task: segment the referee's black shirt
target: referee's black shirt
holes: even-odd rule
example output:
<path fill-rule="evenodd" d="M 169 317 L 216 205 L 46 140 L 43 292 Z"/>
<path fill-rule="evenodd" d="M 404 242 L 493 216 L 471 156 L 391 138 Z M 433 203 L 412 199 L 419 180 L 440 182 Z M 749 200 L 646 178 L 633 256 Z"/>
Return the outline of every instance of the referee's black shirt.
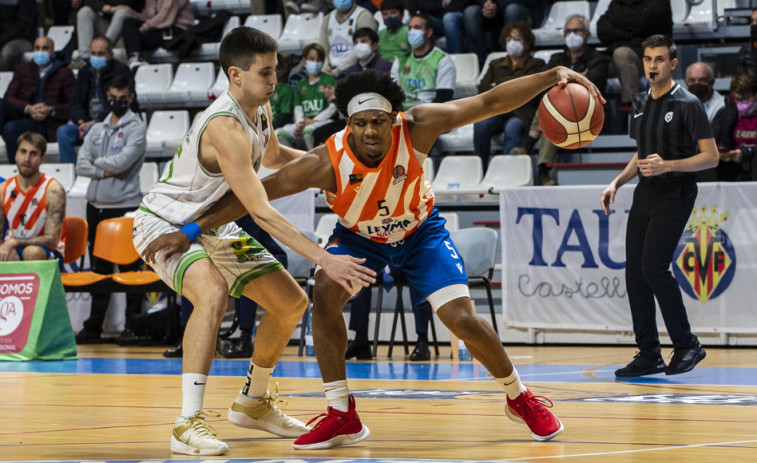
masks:
<path fill-rule="evenodd" d="M 651 97 L 651 89 L 636 96 L 632 104 L 630 136 L 637 141 L 638 159 L 645 159 L 648 155 L 656 153 L 664 160 L 673 160 L 691 157 L 699 152 L 697 140 L 713 138 L 713 133 L 705 110 L 700 100 L 678 84 L 676 82 L 669 92 L 656 99 Z M 676 180 L 696 182 L 696 173 L 671 172 L 647 178 L 638 171 L 639 181 Z"/>

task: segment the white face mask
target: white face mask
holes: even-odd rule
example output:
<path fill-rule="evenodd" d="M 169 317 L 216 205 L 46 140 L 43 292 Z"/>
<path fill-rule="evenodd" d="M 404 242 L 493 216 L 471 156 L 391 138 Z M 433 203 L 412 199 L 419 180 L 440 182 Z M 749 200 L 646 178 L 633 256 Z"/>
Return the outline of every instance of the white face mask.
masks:
<path fill-rule="evenodd" d="M 569 49 L 573 49 L 580 48 L 584 43 L 583 37 L 573 32 L 565 37 L 565 43 Z"/>
<path fill-rule="evenodd" d="M 359 43 L 354 46 L 356 54 L 359 59 L 363 59 L 371 55 L 372 51 L 371 45 L 364 43 Z"/>
<path fill-rule="evenodd" d="M 506 50 L 508 54 L 513 56 L 518 57 L 523 53 L 524 47 L 522 42 L 515 40 L 511 40 L 506 43 Z"/>

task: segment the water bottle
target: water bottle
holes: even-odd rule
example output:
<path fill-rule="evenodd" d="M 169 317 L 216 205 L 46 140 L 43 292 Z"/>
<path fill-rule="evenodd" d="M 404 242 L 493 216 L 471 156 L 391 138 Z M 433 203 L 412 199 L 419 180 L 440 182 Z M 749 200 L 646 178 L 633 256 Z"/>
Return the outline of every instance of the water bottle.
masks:
<path fill-rule="evenodd" d="M 311 357 L 315 357 L 315 352 L 313 339 L 312 326 L 312 307 L 308 311 L 307 322 L 306 320 L 305 343 L 305 350 L 306 356 Z"/>
<path fill-rule="evenodd" d="M 472 359 L 472 355 L 471 355 L 462 339 L 458 339 L 458 357 L 459 361 L 471 361 Z"/>

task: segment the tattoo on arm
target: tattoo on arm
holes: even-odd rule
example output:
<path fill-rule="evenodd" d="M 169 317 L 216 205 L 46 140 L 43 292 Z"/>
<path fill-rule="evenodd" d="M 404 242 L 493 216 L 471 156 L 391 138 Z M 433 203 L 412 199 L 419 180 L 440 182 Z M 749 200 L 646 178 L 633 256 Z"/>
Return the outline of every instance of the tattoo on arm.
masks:
<path fill-rule="evenodd" d="M 66 206 L 66 195 L 64 190 L 59 182 L 53 181 L 48 188 L 46 196 L 47 214 L 45 225 L 45 233 L 41 236 L 24 239 L 16 239 L 19 247 L 25 247 L 31 245 L 36 245 L 45 247 L 51 250 L 55 250 L 61 237 Z"/>

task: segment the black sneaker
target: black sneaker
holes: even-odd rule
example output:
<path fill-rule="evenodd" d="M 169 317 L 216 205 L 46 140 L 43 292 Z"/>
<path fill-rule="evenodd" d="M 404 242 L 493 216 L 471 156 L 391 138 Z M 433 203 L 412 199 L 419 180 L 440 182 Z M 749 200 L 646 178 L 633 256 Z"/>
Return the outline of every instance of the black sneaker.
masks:
<path fill-rule="evenodd" d="M 370 344 L 354 340 L 349 342 L 349 344 L 347 349 L 345 353 L 345 359 L 350 359 L 354 357 L 358 360 L 372 360 L 373 357 Z"/>
<path fill-rule="evenodd" d="M 76 344 L 95 344 L 108 343 L 110 340 L 102 338 L 101 333 L 89 330 L 87 328 L 83 328 L 80 332 L 75 335 Z"/>
<path fill-rule="evenodd" d="M 633 360 L 625 367 L 615 371 L 615 377 L 636 377 L 662 373 L 666 371 L 666 366 L 662 357 L 658 353 L 657 358 L 653 359 L 643 356 L 640 352 L 635 355 Z"/>
<path fill-rule="evenodd" d="M 243 339 L 240 337 L 233 340 L 228 346 L 221 350 L 221 355 L 226 358 L 251 358 L 253 351 L 253 345 L 250 339 Z"/>
<path fill-rule="evenodd" d="M 414 349 L 410 355 L 409 359 L 412 361 L 426 361 L 430 359 L 430 353 L 427 336 L 419 336 Z"/>
<path fill-rule="evenodd" d="M 665 371 L 666 375 L 672 375 L 681 374 L 692 370 L 700 361 L 706 357 L 706 352 L 702 347 L 698 340 L 694 346 L 675 350 L 668 366 Z"/>
<path fill-rule="evenodd" d="M 183 356 L 183 343 L 180 341 L 175 347 L 171 348 L 168 349 L 163 352 L 163 356 L 167 358 L 182 358 Z"/>

